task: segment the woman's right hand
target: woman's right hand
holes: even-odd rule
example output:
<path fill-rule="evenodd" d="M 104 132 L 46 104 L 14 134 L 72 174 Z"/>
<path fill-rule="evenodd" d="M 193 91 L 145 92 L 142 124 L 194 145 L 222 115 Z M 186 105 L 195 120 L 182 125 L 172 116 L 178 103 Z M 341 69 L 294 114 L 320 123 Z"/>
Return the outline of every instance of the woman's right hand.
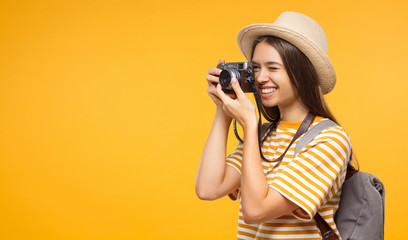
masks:
<path fill-rule="evenodd" d="M 222 70 L 218 68 L 211 68 L 208 70 L 208 74 L 206 78 L 208 83 L 208 89 L 207 91 L 209 95 L 212 99 L 218 108 L 222 109 L 223 105 L 222 101 L 221 100 L 217 95 L 217 91 L 216 87 L 218 83 L 219 85 L 219 76 Z M 236 95 L 234 94 L 226 94 L 229 95 L 231 98 L 236 99 Z M 221 60 L 217 63 L 220 64 L 225 64 L 225 60 Z"/>

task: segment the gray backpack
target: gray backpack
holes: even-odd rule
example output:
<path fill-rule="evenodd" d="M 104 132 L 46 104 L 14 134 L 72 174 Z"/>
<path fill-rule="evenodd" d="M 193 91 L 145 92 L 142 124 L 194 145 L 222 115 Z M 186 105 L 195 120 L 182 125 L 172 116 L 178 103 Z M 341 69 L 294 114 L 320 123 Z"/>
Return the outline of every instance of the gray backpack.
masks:
<path fill-rule="evenodd" d="M 380 240 L 384 239 L 384 207 L 385 193 L 383 184 L 378 178 L 371 174 L 355 170 L 349 162 L 347 172 L 347 176 L 342 188 L 342 192 L 338 210 L 335 216 L 335 222 L 338 229 L 343 240 Z M 295 155 L 321 132 L 329 127 L 338 126 L 336 123 L 330 120 L 323 120 L 308 130 L 295 146 Z M 327 223 L 317 213 L 315 219 L 323 236 L 323 239 L 333 239 L 333 233 Z"/>

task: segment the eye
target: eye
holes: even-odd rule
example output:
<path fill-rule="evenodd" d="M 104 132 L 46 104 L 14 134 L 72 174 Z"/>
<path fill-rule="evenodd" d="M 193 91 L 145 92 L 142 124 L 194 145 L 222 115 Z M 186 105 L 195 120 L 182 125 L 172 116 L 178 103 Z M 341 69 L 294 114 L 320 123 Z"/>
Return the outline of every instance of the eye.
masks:
<path fill-rule="evenodd" d="M 258 66 L 253 66 L 253 71 L 259 71 L 260 67 Z"/>
<path fill-rule="evenodd" d="M 274 67 L 270 67 L 267 69 L 272 70 L 278 70 L 280 68 Z"/>

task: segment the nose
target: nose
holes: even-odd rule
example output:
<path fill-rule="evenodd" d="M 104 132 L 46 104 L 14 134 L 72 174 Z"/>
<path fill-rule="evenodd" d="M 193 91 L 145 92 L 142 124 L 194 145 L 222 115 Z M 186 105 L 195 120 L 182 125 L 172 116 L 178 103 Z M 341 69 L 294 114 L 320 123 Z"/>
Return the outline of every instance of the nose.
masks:
<path fill-rule="evenodd" d="M 257 82 L 262 84 L 263 83 L 267 82 L 269 79 L 267 72 L 266 70 L 265 72 L 265 70 L 261 68 L 258 73 L 255 74 L 255 78 Z"/>

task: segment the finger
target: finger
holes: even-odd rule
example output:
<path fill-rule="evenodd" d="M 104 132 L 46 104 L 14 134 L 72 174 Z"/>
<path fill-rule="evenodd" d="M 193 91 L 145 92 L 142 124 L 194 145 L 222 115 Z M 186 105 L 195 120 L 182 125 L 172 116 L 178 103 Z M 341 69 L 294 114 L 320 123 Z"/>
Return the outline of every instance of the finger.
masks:
<path fill-rule="evenodd" d="M 207 78 L 207 82 L 214 85 L 219 83 L 219 78 L 215 76 L 211 75 L 207 75 L 206 80 Z"/>
<path fill-rule="evenodd" d="M 225 103 L 232 100 L 230 99 L 232 98 L 230 98 L 224 93 L 220 84 L 219 83 L 216 87 L 217 93 L 217 97 L 220 98 L 223 103 Z"/>
<path fill-rule="evenodd" d="M 244 97 L 245 97 L 245 95 L 240 86 L 237 79 L 235 78 L 234 77 L 231 81 L 231 84 L 234 91 L 237 96 L 238 99 Z"/>
<path fill-rule="evenodd" d="M 218 64 L 224 64 L 226 62 L 224 61 L 226 60 L 222 59 L 218 61 Z"/>
<path fill-rule="evenodd" d="M 208 74 L 210 75 L 219 76 L 220 72 L 221 74 L 222 69 L 216 68 L 211 68 L 208 70 Z"/>
<path fill-rule="evenodd" d="M 218 97 L 217 93 L 217 89 L 215 87 L 207 90 L 208 95 L 213 97 L 219 100 L 220 101 L 222 100 Z"/>

